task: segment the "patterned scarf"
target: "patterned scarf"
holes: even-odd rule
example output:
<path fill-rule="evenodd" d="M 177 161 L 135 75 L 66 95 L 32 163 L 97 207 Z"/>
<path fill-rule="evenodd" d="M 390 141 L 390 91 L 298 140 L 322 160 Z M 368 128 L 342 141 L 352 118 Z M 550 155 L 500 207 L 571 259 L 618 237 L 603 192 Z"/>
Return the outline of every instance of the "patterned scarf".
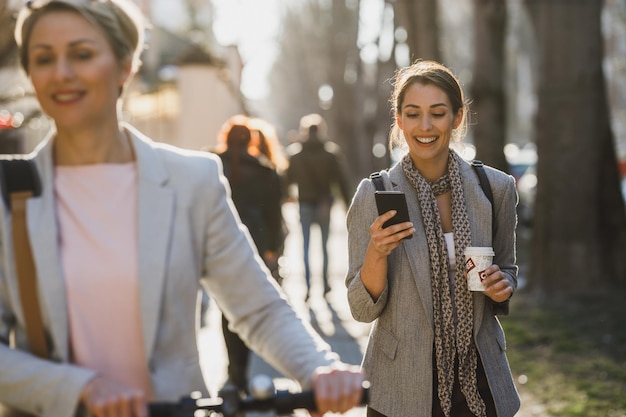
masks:
<path fill-rule="evenodd" d="M 450 149 L 448 164 L 448 172 L 451 184 L 452 196 L 452 217 L 456 263 L 454 274 L 453 297 L 450 288 L 448 255 L 438 208 L 431 186 L 417 170 L 408 154 L 402 159 L 402 168 L 408 180 L 417 191 L 425 231 L 428 243 L 431 263 L 431 281 L 433 297 L 436 363 L 438 383 L 438 397 L 446 417 L 450 416 L 452 404 L 451 400 L 455 376 L 455 355 L 458 359 L 458 376 L 461 389 L 472 413 L 478 417 L 486 417 L 486 406 L 478 391 L 476 370 L 477 366 L 477 353 L 473 338 L 473 306 L 472 297 L 464 277 L 464 249 L 471 244 L 471 233 L 464 200 L 460 170 L 460 157 Z M 455 327 L 455 308 L 457 323 Z"/>

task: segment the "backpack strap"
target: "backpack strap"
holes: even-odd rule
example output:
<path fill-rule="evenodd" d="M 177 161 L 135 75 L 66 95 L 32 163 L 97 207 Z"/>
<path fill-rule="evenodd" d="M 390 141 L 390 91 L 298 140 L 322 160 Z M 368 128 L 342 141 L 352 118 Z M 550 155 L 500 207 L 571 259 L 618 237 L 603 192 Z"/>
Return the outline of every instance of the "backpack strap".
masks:
<path fill-rule="evenodd" d="M 23 310 L 27 336 L 31 352 L 41 358 L 49 358 L 49 348 L 43 325 L 38 294 L 37 278 L 29 237 L 27 231 L 27 219 L 26 214 L 27 200 L 31 197 L 41 195 L 41 186 L 34 161 L 26 158 L 1 158 L 0 163 L 0 183 L 5 204 L 11 210 L 12 232 L 12 239 L 21 305 Z"/>
<path fill-rule="evenodd" d="M 484 168 L 484 164 L 479 160 L 472 160 L 471 163 L 473 167 L 476 172 L 482 189 L 485 195 L 490 202 L 492 207 L 492 233 L 495 237 L 497 225 L 494 199 L 491 186 L 487 176 Z"/>
<path fill-rule="evenodd" d="M 376 188 L 377 191 L 384 191 L 385 187 L 384 182 L 382 176 L 378 170 L 377 172 L 372 173 L 369 177 L 374 184 Z"/>
<path fill-rule="evenodd" d="M 11 208 L 11 194 L 15 192 L 28 191 L 32 192 L 32 196 L 36 197 L 41 195 L 41 185 L 35 164 L 32 159 L 11 155 L 0 157 L 0 186 L 5 204 L 7 208 Z"/>

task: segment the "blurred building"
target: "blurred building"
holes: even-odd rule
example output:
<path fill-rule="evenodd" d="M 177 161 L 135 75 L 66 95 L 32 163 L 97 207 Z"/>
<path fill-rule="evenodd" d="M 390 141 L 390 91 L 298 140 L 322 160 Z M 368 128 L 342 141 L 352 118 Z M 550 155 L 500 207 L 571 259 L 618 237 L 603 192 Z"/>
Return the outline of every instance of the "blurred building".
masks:
<path fill-rule="evenodd" d="M 149 46 L 145 54 L 142 68 L 128 92 L 125 102 L 125 119 L 133 123 L 136 127 L 156 140 L 191 149 L 201 149 L 215 144 L 217 133 L 226 119 L 235 114 L 246 113 L 245 102 L 240 90 L 240 82 L 243 65 L 236 48 L 224 48 L 220 50 L 220 56 L 183 37 L 156 25 L 150 32 L 147 40 Z"/>
<path fill-rule="evenodd" d="M 156 140 L 191 149 L 201 149 L 215 144 L 217 134 L 223 122 L 234 114 L 246 113 L 245 103 L 240 90 L 241 75 L 243 64 L 236 47 L 223 48 L 217 45 L 211 33 L 211 14 L 203 13 L 198 19 L 202 18 L 202 24 L 196 23 L 187 30 L 174 32 L 156 24 L 149 26 L 146 35 L 147 47 L 142 56 L 143 66 L 125 93 L 123 120 L 131 122 L 142 131 Z M 16 11 L 23 4 L 23 0 L 4 0 L 0 7 L 0 118 L 6 126 L 0 128 L 0 153 L 30 152 L 51 128 L 51 121 L 41 112 L 29 81 L 17 62 L 13 31 Z M 151 20 L 158 0 L 134 0 Z M 206 6 L 210 12 L 210 0 L 202 0 L 195 3 Z"/>

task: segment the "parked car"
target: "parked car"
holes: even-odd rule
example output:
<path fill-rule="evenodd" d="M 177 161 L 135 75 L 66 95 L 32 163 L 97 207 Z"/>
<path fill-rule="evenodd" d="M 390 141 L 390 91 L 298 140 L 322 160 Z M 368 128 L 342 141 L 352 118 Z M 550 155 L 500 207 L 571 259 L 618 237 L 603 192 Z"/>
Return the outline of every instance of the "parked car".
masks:
<path fill-rule="evenodd" d="M 520 224 L 527 226 L 532 224 L 533 213 L 537 182 L 536 170 L 537 156 L 536 146 L 532 142 L 521 147 L 514 144 L 507 144 L 504 149 L 505 156 L 509 165 L 509 173 L 516 179 L 516 185 L 519 197 L 518 212 L 518 217 Z"/>
<path fill-rule="evenodd" d="M 532 142 L 521 147 L 515 144 L 507 144 L 504 148 L 504 152 L 509 168 L 509 173 L 518 181 L 521 177 L 530 167 L 535 165 L 537 161 L 537 154 L 536 147 Z"/>

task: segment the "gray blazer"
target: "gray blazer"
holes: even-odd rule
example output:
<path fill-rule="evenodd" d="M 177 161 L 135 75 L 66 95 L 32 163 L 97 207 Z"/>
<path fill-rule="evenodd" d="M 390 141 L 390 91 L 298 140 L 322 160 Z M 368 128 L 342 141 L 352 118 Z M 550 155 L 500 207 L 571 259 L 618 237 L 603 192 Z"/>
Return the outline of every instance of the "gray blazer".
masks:
<path fill-rule="evenodd" d="M 153 142 L 128 126 L 132 136 L 138 172 L 138 246 L 141 314 L 143 318 L 143 338 L 155 400 L 177 400 L 193 391 L 208 392 L 200 369 L 197 342 L 200 279 L 203 279 L 210 293 L 227 317 L 233 329 L 276 369 L 308 386 L 314 369 L 318 366 L 332 363 L 338 358 L 311 328 L 297 317 L 258 256 L 247 230 L 240 222 L 230 198 L 230 190 L 218 157 L 206 152 L 188 151 Z M 0 213 L 0 404 L 34 414 L 50 417 L 67 417 L 74 414 L 81 390 L 95 372 L 71 364 L 64 280 L 60 261 L 53 186 L 52 139 L 50 135 L 33 153 L 41 177 L 43 194 L 28 201 L 28 226 L 38 278 L 42 316 L 52 347 L 53 361 L 40 360 L 28 353 L 22 310 L 18 294 L 11 236 L 10 217 L 3 205 Z"/>
<path fill-rule="evenodd" d="M 412 239 L 406 240 L 388 256 L 388 285 L 375 303 L 360 280 L 360 273 L 370 237 L 368 228 L 377 216 L 373 184 L 368 178 L 360 183 L 347 216 L 349 243 L 349 268 L 346 280 L 350 308 L 355 320 L 374 323 L 362 365 L 371 384 L 370 405 L 376 410 L 390 417 L 431 417 L 433 394 L 433 358 L 434 328 L 429 253 L 416 191 L 406 179 L 400 164 L 396 164 L 383 176 L 387 189 L 398 189 L 406 194 L 410 217 L 416 230 Z M 498 234 L 492 242 L 491 205 L 480 187 L 478 178 L 470 164 L 463 162 L 461 169 L 463 189 L 471 230 L 472 246 L 494 246 L 495 261 L 517 286 L 517 267 L 515 263 L 516 191 L 513 177 L 491 168 L 486 168 L 493 191 L 496 209 Z M 505 336 L 491 304 L 483 294 L 478 292 L 473 294 L 474 308 L 474 337 L 495 402 L 499 417 L 512 417 L 519 408 L 520 400 L 513 382 L 506 355 Z"/>

